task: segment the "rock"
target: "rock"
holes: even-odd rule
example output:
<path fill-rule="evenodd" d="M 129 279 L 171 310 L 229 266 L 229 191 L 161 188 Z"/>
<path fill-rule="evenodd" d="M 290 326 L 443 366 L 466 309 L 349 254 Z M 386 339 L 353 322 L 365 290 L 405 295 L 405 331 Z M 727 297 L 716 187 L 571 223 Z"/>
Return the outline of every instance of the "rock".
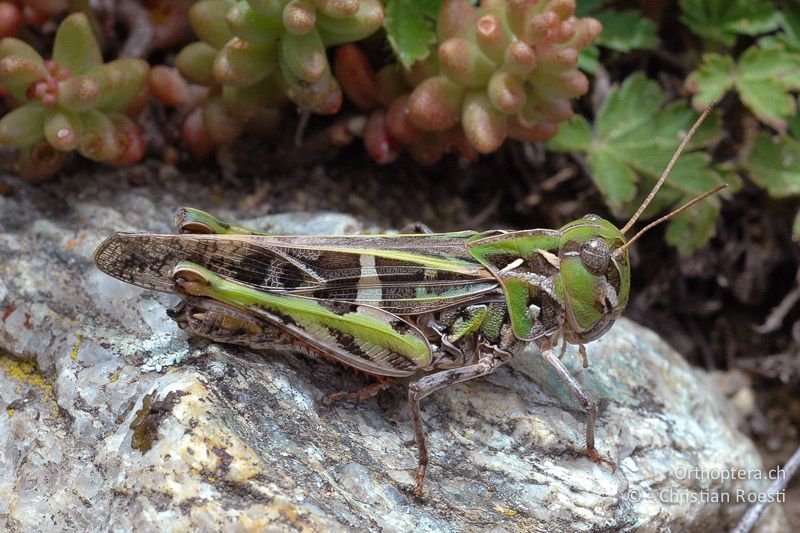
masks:
<path fill-rule="evenodd" d="M 358 389 L 365 381 L 348 370 L 309 357 L 277 353 L 259 354 L 189 338 L 163 313 L 173 298 L 127 286 L 94 270 L 92 250 L 114 230 L 168 231 L 176 208 L 213 195 L 198 183 L 171 183 L 168 190 L 128 187 L 112 175 L 92 183 L 79 175 L 37 188 L 15 181 L 15 195 L 0 198 L 0 319 L 0 418 L 0 515 L 10 531 L 49 530 L 256 530 L 269 529 L 427 531 L 476 530 L 713 530 L 733 523 L 745 509 L 736 492 L 757 493 L 768 480 L 728 479 L 732 468 L 754 474 L 763 466 L 752 443 L 737 430 L 733 408 L 710 375 L 692 368 L 653 333 L 623 318 L 600 340 L 588 346 L 591 366 L 583 371 L 573 350 L 565 361 L 601 406 L 597 432 L 599 450 L 618 460 L 617 472 L 588 461 L 583 454 L 585 418 L 577 404 L 532 349 L 488 378 L 452 386 L 424 400 L 423 407 L 431 459 L 424 497 L 411 496 L 416 455 L 402 384 L 358 406 L 325 407 L 321 399 L 334 392 Z M 283 232 L 354 232 L 363 228 L 353 217 L 333 214 L 287 214 L 245 222 Z M 778 530 L 785 525 L 780 506 L 771 506 L 761 528 Z M 237 213 L 228 206 L 199 206 L 234 221 Z M 707 503 L 726 494 L 731 503 Z"/>

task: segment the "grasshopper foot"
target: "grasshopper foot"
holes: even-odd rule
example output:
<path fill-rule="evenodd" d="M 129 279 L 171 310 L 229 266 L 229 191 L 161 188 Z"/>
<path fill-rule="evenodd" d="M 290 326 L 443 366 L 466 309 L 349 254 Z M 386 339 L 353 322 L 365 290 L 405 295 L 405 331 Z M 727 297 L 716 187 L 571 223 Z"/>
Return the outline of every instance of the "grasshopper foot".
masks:
<path fill-rule="evenodd" d="M 336 403 L 342 401 L 353 404 L 357 404 L 376 395 L 383 390 L 388 389 L 391 385 L 391 381 L 387 380 L 381 380 L 363 387 L 357 391 L 351 392 L 340 392 L 329 395 L 324 402 L 328 407 L 332 407 Z"/>
<path fill-rule="evenodd" d="M 426 469 L 426 464 L 419 464 L 416 471 L 416 482 L 414 492 L 414 496 L 421 497 L 423 493 L 423 485 Z"/>
<path fill-rule="evenodd" d="M 608 465 L 611 469 L 613 474 L 616 470 L 617 466 L 616 463 L 609 459 L 604 457 L 594 448 L 587 448 L 587 457 L 592 461 L 598 464 L 604 465 L 602 464 Z"/>

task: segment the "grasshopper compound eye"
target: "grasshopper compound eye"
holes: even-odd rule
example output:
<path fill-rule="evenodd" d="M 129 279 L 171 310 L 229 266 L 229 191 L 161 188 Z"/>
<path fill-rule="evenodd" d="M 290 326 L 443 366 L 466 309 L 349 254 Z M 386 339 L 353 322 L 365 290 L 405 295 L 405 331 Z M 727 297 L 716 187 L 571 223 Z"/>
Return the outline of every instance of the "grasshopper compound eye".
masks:
<path fill-rule="evenodd" d="M 582 263 L 588 271 L 597 276 L 602 275 L 607 271 L 611 257 L 611 254 L 605 240 L 599 237 L 588 240 L 580 249 L 580 258 Z"/>

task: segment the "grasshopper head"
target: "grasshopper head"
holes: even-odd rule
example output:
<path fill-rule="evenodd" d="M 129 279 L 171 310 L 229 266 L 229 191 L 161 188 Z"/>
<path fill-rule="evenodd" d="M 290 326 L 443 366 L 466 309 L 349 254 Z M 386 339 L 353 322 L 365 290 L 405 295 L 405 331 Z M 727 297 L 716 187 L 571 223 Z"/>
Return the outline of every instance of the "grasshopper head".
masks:
<path fill-rule="evenodd" d="M 595 215 L 588 215 L 562 227 L 559 248 L 559 259 L 563 286 L 566 318 L 564 326 L 564 337 L 571 343 L 586 343 L 601 337 L 622 313 L 628 301 L 630 282 L 630 268 L 628 250 L 623 247 L 625 240 L 621 231 L 611 223 Z"/>

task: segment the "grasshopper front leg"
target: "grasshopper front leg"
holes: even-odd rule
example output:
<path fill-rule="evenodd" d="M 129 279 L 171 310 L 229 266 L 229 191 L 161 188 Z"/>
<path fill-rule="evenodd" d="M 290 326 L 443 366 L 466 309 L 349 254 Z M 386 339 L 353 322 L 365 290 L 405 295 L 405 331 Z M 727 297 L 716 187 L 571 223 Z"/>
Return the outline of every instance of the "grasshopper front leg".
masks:
<path fill-rule="evenodd" d="M 418 450 L 418 465 L 415 478 L 415 495 L 420 496 L 423 491 L 423 484 L 426 470 L 429 460 L 420 408 L 420 401 L 435 391 L 452 384 L 470 380 L 491 374 L 500 366 L 509 360 L 510 356 L 507 352 L 495 351 L 482 356 L 476 364 L 447 370 L 431 375 L 426 376 L 409 385 L 409 401 L 412 425 Z"/>

